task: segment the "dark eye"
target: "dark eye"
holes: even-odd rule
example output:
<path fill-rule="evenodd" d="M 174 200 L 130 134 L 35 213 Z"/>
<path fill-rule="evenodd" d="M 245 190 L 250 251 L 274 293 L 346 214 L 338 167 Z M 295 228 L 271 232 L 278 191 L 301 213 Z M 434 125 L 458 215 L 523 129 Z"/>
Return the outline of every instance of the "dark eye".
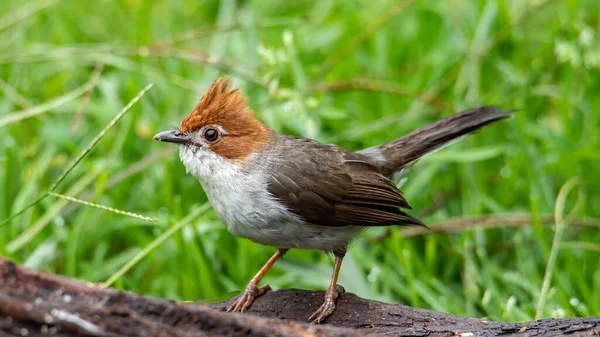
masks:
<path fill-rule="evenodd" d="M 215 129 L 211 128 L 204 130 L 204 138 L 208 141 L 212 142 L 217 140 L 219 136 L 219 132 Z"/>

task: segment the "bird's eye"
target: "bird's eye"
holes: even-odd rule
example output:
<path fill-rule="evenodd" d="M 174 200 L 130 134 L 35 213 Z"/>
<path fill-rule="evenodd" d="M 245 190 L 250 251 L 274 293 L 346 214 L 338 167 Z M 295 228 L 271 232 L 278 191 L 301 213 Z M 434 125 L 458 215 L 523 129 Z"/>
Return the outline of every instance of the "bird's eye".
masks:
<path fill-rule="evenodd" d="M 216 141 L 217 140 L 219 136 L 219 132 L 215 129 L 211 128 L 204 130 L 204 137 L 207 141 L 212 142 Z"/>

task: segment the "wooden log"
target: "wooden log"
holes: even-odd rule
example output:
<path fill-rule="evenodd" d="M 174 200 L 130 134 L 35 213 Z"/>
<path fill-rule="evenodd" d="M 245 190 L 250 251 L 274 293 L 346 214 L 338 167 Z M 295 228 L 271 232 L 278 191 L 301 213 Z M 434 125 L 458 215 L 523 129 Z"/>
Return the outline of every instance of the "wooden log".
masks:
<path fill-rule="evenodd" d="M 342 294 L 338 300 L 338 309 L 323 325 L 315 326 L 304 322 L 321 303 L 324 293 L 298 290 L 282 290 L 269 292 L 257 299 L 247 314 L 222 312 L 234 300 L 206 305 L 188 304 L 142 296 L 132 293 L 103 288 L 97 285 L 20 267 L 12 262 L 0 257 L 0 336 L 176 336 L 354 336 L 376 335 L 397 336 L 585 336 L 600 335 L 600 317 L 565 319 L 550 319 L 521 323 L 502 323 L 452 315 L 400 305 L 394 305 L 363 299 L 349 293 Z"/>

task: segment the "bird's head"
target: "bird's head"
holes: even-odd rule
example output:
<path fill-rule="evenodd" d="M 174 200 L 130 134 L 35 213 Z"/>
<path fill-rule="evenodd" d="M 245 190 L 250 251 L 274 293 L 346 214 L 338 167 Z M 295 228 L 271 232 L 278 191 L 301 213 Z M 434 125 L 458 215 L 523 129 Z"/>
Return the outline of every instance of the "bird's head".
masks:
<path fill-rule="evenodd" d="M 217 158 L 230 161 L 244 162 L 250 155 L 263 149 L 274 136 L 274 132 L 259 121 L 246 103 L 246 99 L 242 94 L 239 88 L 231 89 L 231 80 L 227 78 L 219 78 L 211 86 L 203 96 L 192 112 L 185 117 L 177 129 L 160 132 L 154 136 L 155 140 L 179 144 L 181 159 L 190 170 L 188 163 L 200 166 L 203 158 Z M 185 156 L 193 156 L 195 160 L 193 161 Z"/>

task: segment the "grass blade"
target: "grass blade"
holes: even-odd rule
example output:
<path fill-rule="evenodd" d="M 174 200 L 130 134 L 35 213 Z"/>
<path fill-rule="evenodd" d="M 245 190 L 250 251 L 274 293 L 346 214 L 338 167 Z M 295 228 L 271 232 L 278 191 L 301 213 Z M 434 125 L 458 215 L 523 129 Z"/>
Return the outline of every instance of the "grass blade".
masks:
<path fill-rule="evenodd" d="M 61 0 L 44 0 L 33 3 L 30 3 L 15 10 L 6 14 L 0 18 L 0 31 L 2 31 L 22 20 L 23 20 L 32 15 L 59 2 Z"/>
<path fill-rule="evenodd" d="M 93 148 L 102 138 L 129 110 L 146 92 L 152 88 L 153 84 L 150 83 L 135 97 L 123 108 L 121 112 L 114 117 L 108 124 L 90 143 L 75 159 L 63 172 L 51 187 L 50 192 L 54 191 L 57 187 L 73 169 Z M 0 223 L 0 228 L 11 221 L 18 216 L 24 213 L 28 209 L 35 205 L 45 198 L 48 194 L 48 191 L 39 197 L 38 199 L 31 203 L 21 210 L 12 215 Z M 81 95 L 92 88 L 94 84 L 93 77 L 87 84 L 75 90 L 81 90 Z M 2 121 L 0 118 L 0 128 L 2 125 Z"/>
<path fill-rule="evenodd" d="M 170 228 L 154 240 L 148 245 L 126 264 L 122 267 L 105 282 L 103 284 L 104 287 L 109 287 L 117 280 L 133 267 L 136 264 L 153 250 L 178 231 L 194 219 L 209 209 L 211 204 L 205 203 L 191 212 L 183 219 Z"/>
<path fill-rule="evenodd" d="M 136 102 L 140 100 L 145 93 L 152 88 L 153 84 L 151 82 L 123 108 L 107 125 L 90 143 L 75 159 L 65 170 L 52 186 L 50 191 L 54 191 L 57 187 L 71 171 L 93 148 L 104 136 L 108 132 L 129 110 Z"/>
<path fill-rule="evenodd" d="M 121 215 L 132 217 L 134 218 L 151 222 L 157 222 L 158 220 L 154 218 L 143 216 L 135 213 L 124 211 L 110 207 L 90 202 L 76 198 L 56 193 L 52 192 L 49 192 L 49 195 L 65 200 L 96 208 L 104 210 L 115 213 Z"/>
<path fill-rule="evenodd" d="M 46 227 L 61 211 L 68 203 L 65 201 L 60 201 L 60 202 L 53 204 L 35 223 L 13 240 L 6 245 L 6 251 L 9 253 L 13 253 L 21 249 Z M 87 174 L 77 182 L 68 190 L 68 194 L 73 195 L 78 195 L 86 187 L 94 181 L 98 174 L 102 172 L 104 168 L 104 164 L 92 172 Z"/>
<path fill-rule="evenodd" d="M 556 228 L 551 250 L 548 260 L 536 309 L 535 320 L 540 319 L 543 315 L 544 308 L 550 287 L 551 280 L 558 255 L 565 226 L 564 210 L 566 199 L 569 193 L 576 185 L 580 184 L 580 177 L 574 177 L 567 181 L 563 186 L 559 192 L 556 200 L 555 211 L 555 218 Z"/>
<path fill-rule="evenodd" d="M 88 92 L 94 85 L 92 81 L 89 81 L 81 86 L 64 95 L 51 100 L 43 104 L 39 105 L 23 110 L 8 114 L 0 119 L 0 128 L 36 116 L 65 104 Z"/>

